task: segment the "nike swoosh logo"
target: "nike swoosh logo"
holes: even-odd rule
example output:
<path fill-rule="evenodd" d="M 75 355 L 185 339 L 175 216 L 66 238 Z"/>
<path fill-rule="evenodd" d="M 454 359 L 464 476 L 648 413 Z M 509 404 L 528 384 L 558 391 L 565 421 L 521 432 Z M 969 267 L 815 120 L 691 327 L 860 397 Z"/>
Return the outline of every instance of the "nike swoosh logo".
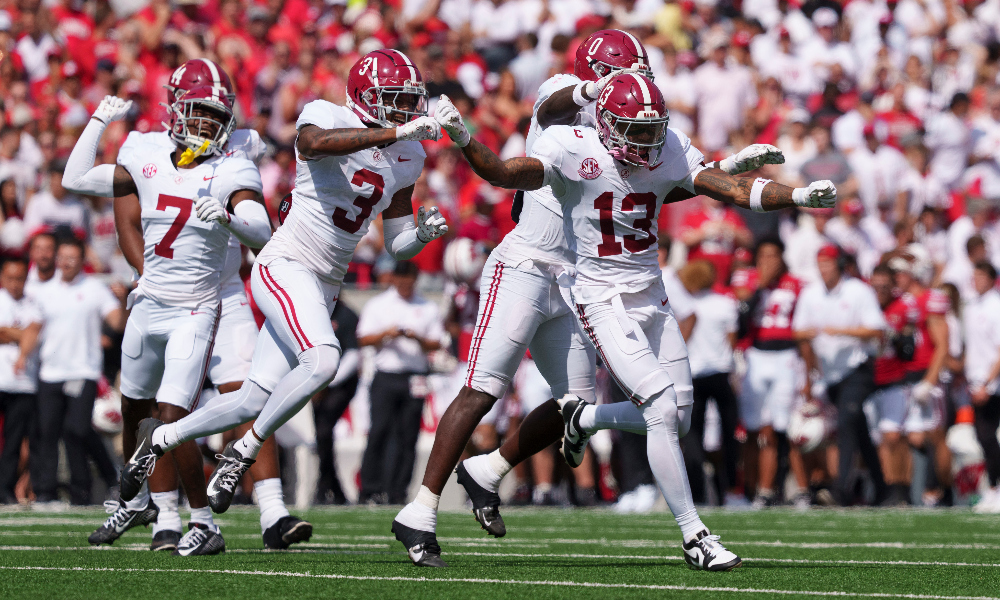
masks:
<path fill-rule="evenodd" d="M 208 181 L 215 178 L 217 176 L 214 176 L 210 177 L 206 176 L 202 178 L 204 181 Z"/>
<path fill-rule="evenodd" d="M 661 306 L 664 306 L 668 303 L 668 299 L 665 299 L 661 301 Z"/>
<path fill-rule="evenodd" d="M 662 163 L 658 163 L 655 165 L 649 166 L 649 171 L 654 171 L 664 164 L 661 162 Z"/>
<path fill-rule="evenodd" d="M 200 314 L 198 311 L 191 311 L 191 315 L 195 315 Z"/>
<path fill-rule="evenodd" d="M 243 306 L 247 306 L 248 304 L 248 302 L 241 302 L 240 305 Z"/>
<path fill-rule="evenodd" d="M 422 550 L 418 552 L 416 551 L 411 551 L 411 557 L 414 562 L 419 562 L 422 558 L 424 554 Z"/>
<path fill-rule="evenodd" d="M 407 158 L 400 157 L 396 160 L 398 160 L 398 162 L 408 162 L 412 160 Z"/>

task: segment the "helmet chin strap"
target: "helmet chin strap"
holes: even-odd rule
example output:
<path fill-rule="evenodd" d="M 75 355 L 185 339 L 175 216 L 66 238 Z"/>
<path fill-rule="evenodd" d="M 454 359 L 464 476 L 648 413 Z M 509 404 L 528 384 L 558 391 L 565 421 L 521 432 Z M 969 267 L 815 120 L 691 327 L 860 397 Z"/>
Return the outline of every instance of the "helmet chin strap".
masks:
<path fill-rule="evenodd" d="M 206 139 L 200 147 L 196 150 L 194 150 L 190 147 L 186 149 L 178 160 L 178 166 L 185 166 L 193 162 L 198 157 L 205 153 L 210 148 L 210 140 Z"/>

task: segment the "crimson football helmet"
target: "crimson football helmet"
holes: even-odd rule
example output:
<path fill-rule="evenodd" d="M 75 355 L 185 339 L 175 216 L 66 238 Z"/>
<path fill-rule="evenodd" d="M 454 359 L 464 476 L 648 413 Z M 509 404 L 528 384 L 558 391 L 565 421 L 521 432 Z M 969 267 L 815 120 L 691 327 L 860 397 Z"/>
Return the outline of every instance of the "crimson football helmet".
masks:
<path fill-rule="evenodd" d="M 207 59 L 200 58 L 190 60 L 174 70 L 165 86 L 167 93 L 167 104 L 172 105 L 183 92 L 205 86 L 224 88 L 224 94 L 228 97 L 230 105 L 235 105 L 235 96 L 231 80 L 228 75 L 219 64 Z"/>
<path fill-rule="evenodd" d="M 598 133 L 602 142 L 616 160 L 637 166 L 646 166 L 656 163 L 666 139 L 666 130 L 669 118 L 662 92 L 644 75 L 630 73 L 619 75 L 611 80 L 603 90 L 597 102 Z"/>
<path fill-rule="evenodd" d="M 347 106 L 353 110 L 363 122 L 388 128 L 397 126 L 427 114 L 427 93 L 420 71 L 404 53 L 392 49 L 384 49 L 370 52 L 355 63 L 351 69 L 347 84 Z"/>
<path fill-rule="evenodd" d="M 579 45 L 576 52 L 574 74 L 583 81 L 595 81 L 615 71 L 630 68 L 636 69 L 643 73 L 649 80 L 653 79 L 646 50 L 636 37 L 627 32 L 614 29 L 596 31 Z"/>
<path fill-rule="evenodd" d="M 228 96 L 221 87 L 206 85 L 182 92 L 175 102 L 170 105 L 171 117 L 168 129 L 170 137 L 179 145 L 193 150 L 195 155 L 221 153 L 235 128 L 236 122 L 231 101 Z"/>

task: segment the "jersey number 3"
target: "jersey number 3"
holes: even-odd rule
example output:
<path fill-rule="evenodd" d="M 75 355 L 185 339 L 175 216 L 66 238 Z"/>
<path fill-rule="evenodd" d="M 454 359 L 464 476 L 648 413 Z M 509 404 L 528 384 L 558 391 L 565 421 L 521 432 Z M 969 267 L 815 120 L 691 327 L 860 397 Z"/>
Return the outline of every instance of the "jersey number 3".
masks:
<path fill-rule="evenodd" d="M 158 198 L 156 210 L 165 212 L 167 208 L 177 208 L 179 212 L 159 243 L 154 246 L 154 253 L 159 256 L 169 259 L 173 259 L 174 250 L 171 246 L 180 233 L 191 214 L 193 205 L 193 201 L 190 199 L 161 194 Z"/>
<path fill-rule="evenodd" d="M 621 243 L 617 239 L 614 226 L 614 194 L 609 191 L 603 193 L 595 199 L 594 206 L 599 212 L 599 223 L 603 241 L 597 247 L 599 257 L 619 255 L 623 253 L 623 247 L 631 253 L 640 252 L 647 249 L 657 240 L 650 230 L 653 225 L 657 199 L 655 193 L 630 193 L 622 199 L 622 211 L 633 211 L 639 206 L 645 206 L 645 215 L 633 221 L 632 227 L 646 234 L 638 239 L 636 235 L 624 235 Z"/>
<path fill-rule="evenodd" d="M 384 187 L 384 179 L 378 174 L 366 169 L 361 169 L 354 174 L 351 181 L 352 185 L 359 188 L 366 183 L 374 186 L 370 196 L 357 196 L 352 204 L 360 210 L 356 219 L 350 219 L 346 210 L 337 206 L 333 213 L 332 218 L 334 225 L 348 233 L 356 233 L 370 216 L 374 207 L 382 199 Z"/>

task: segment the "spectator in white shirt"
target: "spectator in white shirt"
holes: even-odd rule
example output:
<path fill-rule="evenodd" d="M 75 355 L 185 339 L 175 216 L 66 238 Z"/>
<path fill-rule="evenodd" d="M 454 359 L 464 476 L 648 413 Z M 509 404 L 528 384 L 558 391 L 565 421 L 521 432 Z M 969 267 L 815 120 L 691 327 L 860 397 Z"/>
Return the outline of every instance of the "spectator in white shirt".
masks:
<path fill-rule="evenodd" d="M 729 378 L 734 366 L 733 352 L 738 324 L 738 303 L 734 298 L 711 291 L 716 275 L 713 265 L 707 259 L 689 262 L 678 274 L 688 292 L 692 294 L 696 319 L 694 328 L 687 342 L 693 381 L 694 395 L 690 432 L 681 440 L 693 496 L 696 503 L 704 503 L 706 499 L 704 464 L 706 457 L 703 441 L 704 436 L 706 407 L 709 399 L 715 400 L 722 421 L 723 473 L 723 494 L 733 497 L 737 495 L 737 465 L 740 455 L 740 446 L 735 437 L 735 431 L 739 420 L 737 399 L 730 384 Z"/>
<path fill-rule="evenodd" d="M 41 233 L 31 238 L 28 257 L 30 266 L 25 291 L 26 295 L 34 297 L 39 286 L 50 281 L 58 276 L 55 261 L 57 244 L 55 236 L 49 233 Z"/>
<path fill-rule="evenodd" d="M 969 113 L 970 103 L 969 97 L 964 93 L 957 93 L 951 100 L 948 110 L 937 114 L 927 120 L 925 143 L 932 153 L 930 164 L 930 173 L 946 188 L 953 189 L 957 186 L 968 163 L 969 156 L 972 150 L 972 138 L 970 129 L 966 121 Z"/>
<path fill-rule="evenodd" d="M 694 71 L 694 86 L 698 117 L 697 128 L 701 143 L 700 148 L 707 153 L 719 151 L 727 146 L 730 133 L 743 125 L 746 111 L 757 104 L 757 97 L 750 71 L 743 66 L 727 63 L 729 39 L 725 33 L 715 32 L 701 42 L 710 59 Z"/>
<path fill-rule="evenodd" d="M 9 259 L 0 268 L 0 410 L 4 417 L 3 436 L 4 442 L 0 462 L 0 504 L 15 504 L 14 487 L 18 477 L 18 465 L 21 451 L 22 441 L 28 439 L 34 424 L 37 386 L 37 355 L 35 351 L 42 324 L 41 315 L 36 304 L 23 294 L 28 271 L 28 263 L 22 259 Z"/>
<path fill-rule="evenodd" d="M 62 178 L 66 163 L 64 159 L 56 159 L 49 167 L 48 188 L 38 192 L 29 199 L 25 212 L 24 219 L 25 226 L 30 235 L 41 230 L 54 231 L 61 229 L 69 229 L 73 235 L 83 238 L 89 231 L 88 208 L 79 196 L 68 191 L 62 185 Z"/>
<path fill-rule="evenodd" d="M 44 324 L 40 354 L 37 437 L 33 445 L 31 469 L 33 486 L 38 502 L 56 501 L 56 479 L 59 440 L 64 440 L 71 474 L 70 495 L 73 504 L 89 504 L 91 488 L 90 467 L 87 460 L 88 454 L 94 455 L 95 450 L 87 440 L 93 436 L 91 417 L 102 367 L 101 325 L 105 323 L 118 332 L 124 329 L 126 315 L 124 309 L 125 291 L 122 286 L 116 286 L 118 297 L 105 285 L 96 279 L 81 273 L 84 256 L 84 245 L 75 239 L 60 242 L 56 252 L 56 264 L 61 274 L 34 289 L 34 298 L 40 306 Z M 103 456 L 96 459 L 103 463 Z"/>
<path fill-rule="evenodd" d="M 997 439 L 997 431 L 1000 426 L 1000 293 L 996 288 L 997 271 L 989 262 L 981 261 L 976 264 L 974 274 L 975 296 L 967 299 L 963 312 L 966 348 L 965 355 L 965 373 L 974 410 L 977 437 L 984 453 L 990 490 L 976 506 L 977 512 L 1000 513 L 1000 444 Z"/>
<path fill-rule="evenodd" d="M 872 442 L 862 404 L 875 389 L 873 363 L 877 350 L 876 345 L 886 327 L 886 322 L 874 292 L 867 284 L 844 274 L 844 257 L 840 249 L 831 245 L 820 249 L 817 259 L 821 280 L 805 288 L 796 307 L 793 319 L 793 329 L 800 341 L 800 350 L 809 370 L 811 380 L 825 387 L 829 401 L 838 408 L 838 430 L 839 464 L 837 490 L 838 500 L 843 505 L 853 504 L 854 499 L 850 476 L 856 451 L 860 451 L 874 481 L 877 499 L 883 498 L 886 490 L 877 451 Z M 812 385 L 807 384 L 804 391 L 807 400 L 812 401 Z"/>
<path fill-rule="evenodd" d="M 369 395 L 372 415 L 367 447 L 362 460 L 359 502 L 403 504 L 407 499 L 407 490 L 413 473 L 416 445 L 425 398 L 428 392 L 426 379 L 429 369 L 427 353 L 441 349 L 444 331 L 438 306 L 414 292 L 418 269 L 413 262 L 399 261 L 394 268 L 391 288 L 370 300 L 360 314 L 357 332 L 359 347 L 372 346 L 376 348 L 374 361 L 375 371 Z M 395 456 L 387 457 L 386 452 L 394 444 L 396 448 Z"/>

